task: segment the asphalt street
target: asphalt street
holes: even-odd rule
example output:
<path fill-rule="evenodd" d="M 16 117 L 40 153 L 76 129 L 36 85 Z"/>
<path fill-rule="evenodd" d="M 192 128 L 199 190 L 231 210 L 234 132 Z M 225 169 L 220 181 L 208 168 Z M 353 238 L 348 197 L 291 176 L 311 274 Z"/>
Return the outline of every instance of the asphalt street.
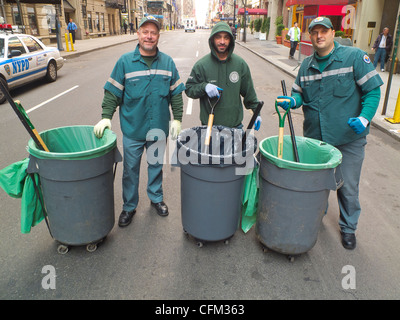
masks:
<path fill-rule="evenodd" d="M 163 219 L 151 208 L 146 192 L 147 175 L 145 157 L 143 157 L 139 190 L 140 202 L 132 224 L 125 228 L 114 227 L 95 252 L 87 252 L 85 246 L 72 247 L 66 255 L 57 254 L 58 242 L 52 239 L 44 222 L 32 228 L 30 234 L 20 234 L 20 199 L 13 199 L 2 191 L 0 195 L 2 224 L 0 256 L 0 299 L 5 300 L 104 300 L 153 300 L 162 305 L 161 300 L 235 300 L 341 300 L 398 299 L 400 273 L 398 266 L 400 262 L 399 207 L 396 193 L 399 183 L 400 142 L 375 128 L 371 128 L 362 175 L 360 198 L 363 210 L 357 233 L 358 247 L 353 251 L 346 250 L 341 246 L 338 223 L 338 207 L 335 192 L 330 192 L 328 213 L 323 219 L 317 242 L 313 248 L 290 262 L 286 255 L 271 251 L 264 252 L 253 228 L 246 234 L 239 228 L 227 244 L 221 241 L 207 243 L 200 249 L 194 239 L 183 232 L 181 218 L 180 169 L 165 163 L 164 168 L 164 186 L 165 200 L 171 210 L 169 216 Z M 65 65 L 59 72 L 59 80 L 50 84 L 39 83 L 15 90 L 12 94 L 28 109 L 38 105 L 61 93 L 66 93 L 30 113 L 31 120 L 40 131 L 62 126 L 93 125 L 101 118 L 102 88 L 119 56 L 135 47 L 137 42 L 133 41 L 67 59 Z M 294 78 L 237 44 L 235 52 L 246 60 L 249 65 L 258 97 L 266 103 L 261 114 L 263 121 L 260 131 L 254 133 L 258 140 L 278 134 L 278 120 L 274 106 L 274 99 L 281 94 L 281 79 L 290 88 Z M 179 31 L 161 34 L 159 49 L 174 58 L 182 80 L 186 80 L 195 61 L 209 52 L 208 41 L 209 30 L 202 30 L 189 34 Z M 0 108 L 3 116 L 0 122 L 0 168 L 5 167 L 28 156 L 26 149 L 28 137 L 9 105 L 3 104 Z M 184 114 L 182 128 L 190 128 L 199 125 L 199 105 L 197 100 L 190 101 L 184 94 Z M 123 165 L 118 165 L 114 185 L 116 221 L 122 208 L 121 178 Z M 122 135 L 117 114 L 112 120 L 113 130 L 117 136 L 117 147 L 122 152 Z M 298 110 L 292 113 L 296 135 L 302 135 L 302 112 Z M 55 288 L 49 287 L 50 280 L 47 276 L 54 273 Z M 170 141 L 167 154 L 174 150 L 174 142 Z M 250 114 L 245 112 L 244 125 L 250 120 Z M 281 200 L 291 204 L 290 197 Z M 153 304 L 149 312 L 157 312 Z M 228 197 L 219 201 L 231 201 Z M 286 125 L 285 134 L 290 134 Z"/>

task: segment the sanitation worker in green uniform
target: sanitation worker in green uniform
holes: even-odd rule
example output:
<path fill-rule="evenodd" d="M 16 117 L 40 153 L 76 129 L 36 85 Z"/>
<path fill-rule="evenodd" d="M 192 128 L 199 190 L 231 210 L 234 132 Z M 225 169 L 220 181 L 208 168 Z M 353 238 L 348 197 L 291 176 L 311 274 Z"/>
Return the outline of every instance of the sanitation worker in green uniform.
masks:
<path fill-rule="evenodd" d="M 240 57 L 233 53 L 235 44 L 233 35 L 228 24 L 224 22 L 218 22 L 213 28 L 209 40 L 209 45 L 211 52 L 200 59 L 193 67 L 190 75 L 186 83 L 186 93 L 188 97 L 195 99 L 200 98 L 200 118 L 202 125 L 206 125 L 211 111 L 211 107 L 208 99 L 219 97 L 220 99 L 214 110 L 214 125 L 220 125 L 233 128 L 242 128 L 243 112 L 242 98 L 246 109 L 255 110 L 258 104 L 257 96 L 254 88 L 250 70 L 246 62 Z M 255 128 L 257 131 L 260 127 L 262 119 L 259 115 L 255 122 Z"/>
<path fill-rule="evenodd" d="M 341 231 L 342 245 L 347 249 L 353 249 L 357 246 L 355 233 L 361 210 L 359 199 L 359 184 L 365 146 L 367 142 L 366 137 L 369 133 L 370 123 L 378 108 L 380 97 L 380 87 L 383 83 L 376 71 L 367 54 L 358 48 L 342 46 L 334 41 L 335 32 L 329 18 L 323 17 L 317 17 L 309 24 L 309 30 L 315 53 L 303 61 L 292 89 L 292 97 L 281 96 L 277 98 L 289 99 L 291 108 L 297 108 L 303 105 L 304 121 L 303 128 L 304 136 L 324 141 L 334 146 L 340 150 L 343 157 L 341 167 L 344 183 L 337 193 L 340 212 L 339 224 Z M 277 102 L 282 108 L 287 109 L 289 105 L 289 101 Z"/>
<path fill-rule="evenodd" d="M 125 54 L 120 57 L 104 87 L 105 91 L 102 106 L 102 119 L 94 128 L 95 135 L 100 138 L 106 128 L 111 129 L 111 118 L 119 105 L 120 122 L 123 138 L 124 165 L 122 182 L 123 186 L 123 209 L 119 218 L 119 226 L 124 227 L 130 224 L 139 200 L 139 178 L 141 157 L 145 147 L 147 151 L 148 173 L 147 193 L 152 205 L 160 216 L 168 216 L 168 208 L 163 199 L 162 178 L 163 156 L 170 125 L 170 104 L 174 118 L 171 124 L 171 135 L 174 140 L 180 132 L 183 107 L 182 93 L 185 88 L 180 78 L 174 62 L 171 57 L 159 51 L 157 46 L 160 35 L 160 24 L 157 19 L 152 16 L 142 18 L 138 31 L 138 44 L 135 50 Z M 149 150 L 154 151 L 149 155 Z"/>

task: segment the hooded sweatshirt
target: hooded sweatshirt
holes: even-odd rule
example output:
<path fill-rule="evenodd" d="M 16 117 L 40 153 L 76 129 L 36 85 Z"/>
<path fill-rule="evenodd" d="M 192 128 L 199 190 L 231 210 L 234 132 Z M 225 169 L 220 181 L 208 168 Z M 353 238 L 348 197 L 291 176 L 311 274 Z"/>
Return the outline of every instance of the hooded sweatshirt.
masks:
<path fill-rule="evenodd" d="M 215 85 L 223 89 L 219 102 L 216 105 L 214 111 L 214 125 L 221 125 L 229 127 L 236 127 L 242 124 L 243 116 L 243 108 L 241 95 L 246 109 L 256 109 L 258 101 L 251 76 L 250 70 L 246 62 L 240 57 L 233 53 L 234 49 L 235 43 L 231 30 L 228 24 L 224 22 L 219 22 L 213 28 L 209 40 L 209 45 L 211 52 L 196 62 L 186 83 L 186 93 L 188 97 L 195 99 L 200 98 L 200 119 L 202 124 L 206 125 L 208 121 L 208 117 L 211 111 L 210 102 L 214 104 L 216 99 L 210 100 L 205 90 L 206 85 L 210 83 Z M 228 49 L 228 55 L 226 60 L 220 60 L 217 55 L 213 42 L 213 36 L 219 32 L 227 32 L 231 39 Z"/>

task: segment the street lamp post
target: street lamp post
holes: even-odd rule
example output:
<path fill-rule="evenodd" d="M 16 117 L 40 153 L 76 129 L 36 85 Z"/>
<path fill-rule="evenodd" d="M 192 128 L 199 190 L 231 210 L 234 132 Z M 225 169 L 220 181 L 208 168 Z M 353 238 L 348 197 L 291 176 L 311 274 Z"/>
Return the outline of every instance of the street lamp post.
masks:
<path fill-rule="evenodd" d="M 246 44 L 246 23 L 247 21 L 246 14 L 247 0 L 245 0 L 244 5 L 244 22 L 243 20 L 244 28 L 243 36 L 243 40 Z M 243 2 L 243 0 L 242 0 L 242 4 Z"/>

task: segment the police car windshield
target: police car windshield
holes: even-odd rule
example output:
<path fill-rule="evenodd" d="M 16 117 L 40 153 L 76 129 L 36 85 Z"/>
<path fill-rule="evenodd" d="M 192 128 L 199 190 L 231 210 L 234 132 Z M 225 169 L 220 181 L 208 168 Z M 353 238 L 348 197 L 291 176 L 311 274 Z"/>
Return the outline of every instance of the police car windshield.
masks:
<path fill-rule="evenodd" d="M 4 58 L 4 39 L 2 38 L 0 38 L 0 58 Z"/>

